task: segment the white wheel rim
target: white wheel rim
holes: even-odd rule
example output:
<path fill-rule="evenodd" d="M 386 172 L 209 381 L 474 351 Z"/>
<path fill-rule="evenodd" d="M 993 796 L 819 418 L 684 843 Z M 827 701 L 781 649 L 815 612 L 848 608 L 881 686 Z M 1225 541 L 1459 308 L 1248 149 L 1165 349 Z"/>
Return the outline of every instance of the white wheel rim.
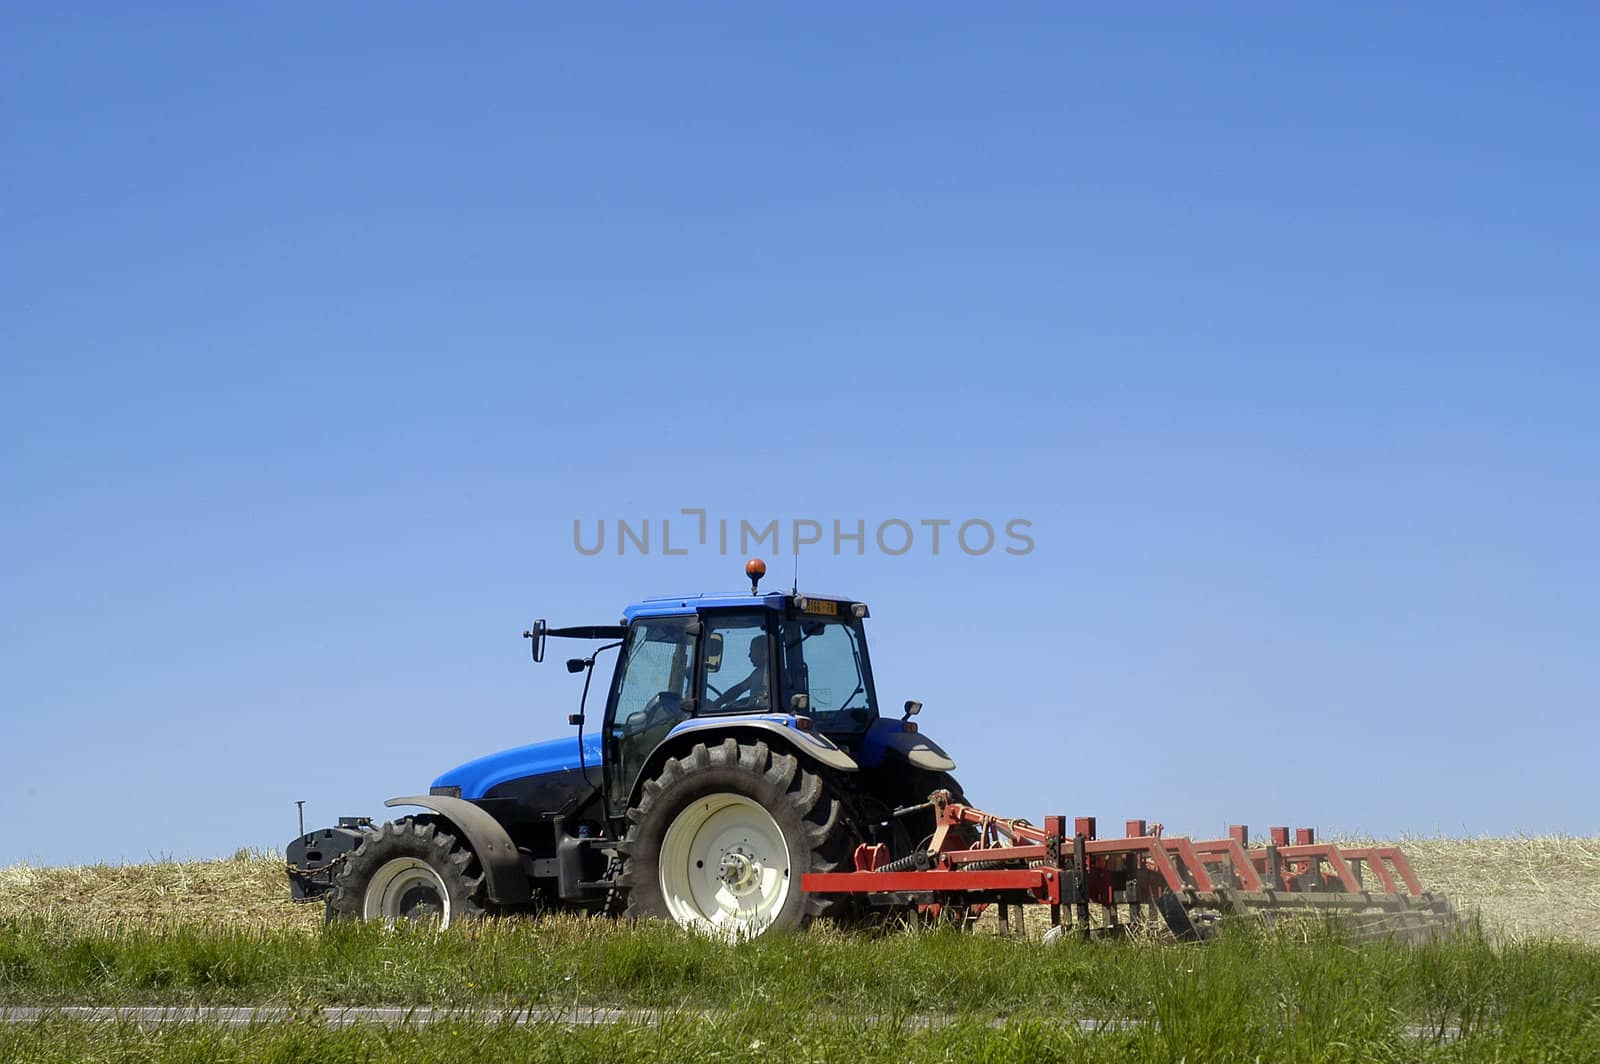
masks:
<path fill-rule="evenodd" d="M 425 862 L 416 858 L 396 858 L 381 866 L 368 884 L 363 900 L 363 919 L 380 920 L 389 925 L 402 920 L 436 920 L 441 927 L 448 926 L 451 916 L 451 906 L 449 892 L 438 872 Z"/>
<path fill-rule="evenodd" d="M 659 883 L 668 912 L 680 925 L 726 937 L 750 937 L 767 929 L 782 909 L 791 891 L 791 855 L 783 833 L 769 812 L 757 802 L 738 794 L 716 794 L 699 799 L 677 816 L 667 831 L 659 855 Z"/>

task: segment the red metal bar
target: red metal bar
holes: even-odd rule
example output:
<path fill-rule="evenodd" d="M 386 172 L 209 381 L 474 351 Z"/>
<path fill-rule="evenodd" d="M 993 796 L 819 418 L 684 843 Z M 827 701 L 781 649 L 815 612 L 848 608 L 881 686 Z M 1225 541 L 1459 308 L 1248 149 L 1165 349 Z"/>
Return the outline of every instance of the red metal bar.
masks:
<path fill-rule="evenodd" d="M 1060 883 L 1053 869 L 1028 869 L 968 871 L 934 869 L 924 871 L 880 872 L 806 873 L 801 876 L 801 889 L 809 893 L 944 892 L 1031 891 L 1044 900 L 1060 903 Z"/>
<path fill-rule="evenodd" d="M 853 858 L 855 870 L 859 872 L 870 872 L 889 861 L 889 848 L 883 844 L 863 844 L 857 846 L 854 852 Z"/>
<path fill-rule="evenodd" d="M 1163 840 L 1152 835 L 1141 838 L 1130 839 L 1096 840 L 1085 843 L 1088 855 L 1099 856 L 1134 854 L 1142 857 L 1149 868 L 1158 873 L 1170 890 L 1181 891 L 1188 885 L 1171 860 L 1163 847 Z"/>
<path fill-rule="evenodd" d="M 1370 847 L 1371 852 L 1377 855 L 1382 859 L 1387 859 L 1393 866 L 1395 871 L 1401 878 L 1410 892 L 1415 896 L 1421 896 L 1424 892 L 1407 859 L 1398 847 Z"/>
<path fill-rule="evenodd" d="M 1245 890 L 1258 891 L 1262 889 L 1262 884 L 1250 857 L 1238 837 L 1234 836 L 1227 839 L 1199 841 L 1191 844 L 1203 860 L 1227 860 L 1240 886 Z"/>
<path fill-rule="evenodd" d="M 1280 854 L 1286 861 L 1303 862 L 1306 866 L 1299 871 L 1303 873 L 1316 866 L 1318 862 L 1326 862 L 1340 881 L 1346 891 L 1354 893 L 1361 891 L 1361 886 L 1336 846 L 1326 843 L 1279 847 Z"/>
<path fill-rule="evenodd" d="M 952 865 L 999 860 L 1044 860 L 1047 856 L 1046 846 L 1038 845 L 1027 846 L 1006 846 L 975 848 L 949 852 L 944 855 Z"/>
<path fill-rule="evenodd" d="M 950 803 L 945 808 L 945 816 L 950 824 L 968 824 L 996 829 L 1014 838 L 1023 839 L 1036 844 L 1043 844 L 1045 840 L 1045 832 L 1037 827 L 1010 819 L 996 817 L 974 808 L 956 803 Z M 1091 827 L 1093 818 L 1087 818 Z"/>
<path fill-rule="evenodd" d="M 1341 853 L 1348 860 L 1363 860 L 1379 880 L 1385 893 L 1396 893 L 1395 882 L 1378 848 L 1368 848 L 1342 848 Z"/>
<path fill-rule="evenodd" d="M 1178 853 L 1190 875 L 1195 889 L 1205 892 L 1211 892 L 1214 888 L 1204 863 L 1194 849 L 1192 842 L 1184 837 L 1178 836 L 1162 840 L 1168 849 Z"/>

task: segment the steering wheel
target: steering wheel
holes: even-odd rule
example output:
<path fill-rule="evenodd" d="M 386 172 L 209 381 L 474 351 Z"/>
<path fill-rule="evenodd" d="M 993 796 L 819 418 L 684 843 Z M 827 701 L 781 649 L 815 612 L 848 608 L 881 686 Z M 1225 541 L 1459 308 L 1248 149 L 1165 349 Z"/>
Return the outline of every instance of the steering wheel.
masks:
<path fill-rule="evenodd" d="M 755 706 L 759 703 L 759 699 L 755 691 L 749 690 L 738 692 L 731 700 L 726 693 L 707 683 L 706 688 L 714 697 L 710 704 L 711 711 L 716 712 Z M 740 685 L 735 684 L 729 691 Z"/>
<path fill-rule="evenodd" d="M 710 707 L 713 712 L 717 712 L 747 708 L 753 708 L 759 705 L 761 701 L 759 694 L 753 690 L 736 691 L 730 699 L 729 693 L 735 692 L 735 688 L 740 685 L 735 685 L 726 692 L 714 691 L 716 697 Z"/>
<path fill-rule="evenodd" d="M 754 690 L 748 690 L 736 693 L 732 699 L 725 696 L 719 697 L 712 705 L 712 711 L 727 711 L 732 710 L 755 709 L 763 706 L 762 693 Z"/>
<path fill-rule="evenodd" d="M 662 697 L 668 692 L 662 692 L 652 697 L 640 711 L 629 718 L 630 729 L 635 731 L 649 729 L 672 718 L 677 712 L 674 696 Z"/>

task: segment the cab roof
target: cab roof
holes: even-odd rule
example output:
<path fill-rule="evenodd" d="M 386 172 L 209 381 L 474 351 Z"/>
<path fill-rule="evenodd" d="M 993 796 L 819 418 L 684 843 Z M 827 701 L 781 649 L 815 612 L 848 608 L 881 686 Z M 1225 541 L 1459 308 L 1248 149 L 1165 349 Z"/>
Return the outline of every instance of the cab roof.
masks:
<path fill-rule="evenodd" d="M 753 595 L 747 593 L 725 592 L 647 598 L 626 608 L 623 615 L 624 625 L 640 617 L 679 616 L 692 615 L 701 610 L 714 609 L 767 609 L 782 611 L 788 609 L 796 596 L 786 592 L 772 592 Z M 801 594 L 799 598 L 815 598 L 849 604 L 855 601 L 843 596 L 820 594 Z"/>

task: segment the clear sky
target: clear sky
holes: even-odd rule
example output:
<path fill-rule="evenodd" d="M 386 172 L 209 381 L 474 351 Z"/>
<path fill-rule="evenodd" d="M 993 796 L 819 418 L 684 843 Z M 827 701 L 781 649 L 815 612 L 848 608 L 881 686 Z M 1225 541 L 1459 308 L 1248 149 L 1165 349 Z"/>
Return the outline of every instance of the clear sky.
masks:
<path fill-rule="evenodd" d="M 790 521 L 817 520 L 826 534 L 800 553 L 800 585 L 867 599 L 880 696 L 924 701 L 923 729 L 950 748 L 973 800 L 1007 814 L 1142 817 L 1210 835 L 1232 821 L 1375 833 L 1598 832 L 1600 336 L 1600 24 L 1591 5 L 1270 5 L 1128 13 L 1089 5 L 771 5 L 19 4 L 0 12 L 0 863 L 208 855 L 287 842 L 301 797 L 312 821 L 371 813 L 470 756 L 565 733 L 580 687 L 555 661 L 534 667 L 519 633 L 531 621 L 610 623 L 645 595 L 741 587 L 738 521 L 784 523 L 773 580 L 790 581 Z M 653 523 L 651 551 L 579 553 L 572 524 Z M 989 521 L 996 547 L 967 555 L 948 538 L 962 521 Z M 880 551 L 874 530 L 899 520 L 915 534 L 905 554 Z M 1032 551 L 1007 555 L 1009 520 L 1026 520 Z M 832 521 L 867 537 L 833 554 Z M 683 508 L 708 511 L 706 546 Z"/>

